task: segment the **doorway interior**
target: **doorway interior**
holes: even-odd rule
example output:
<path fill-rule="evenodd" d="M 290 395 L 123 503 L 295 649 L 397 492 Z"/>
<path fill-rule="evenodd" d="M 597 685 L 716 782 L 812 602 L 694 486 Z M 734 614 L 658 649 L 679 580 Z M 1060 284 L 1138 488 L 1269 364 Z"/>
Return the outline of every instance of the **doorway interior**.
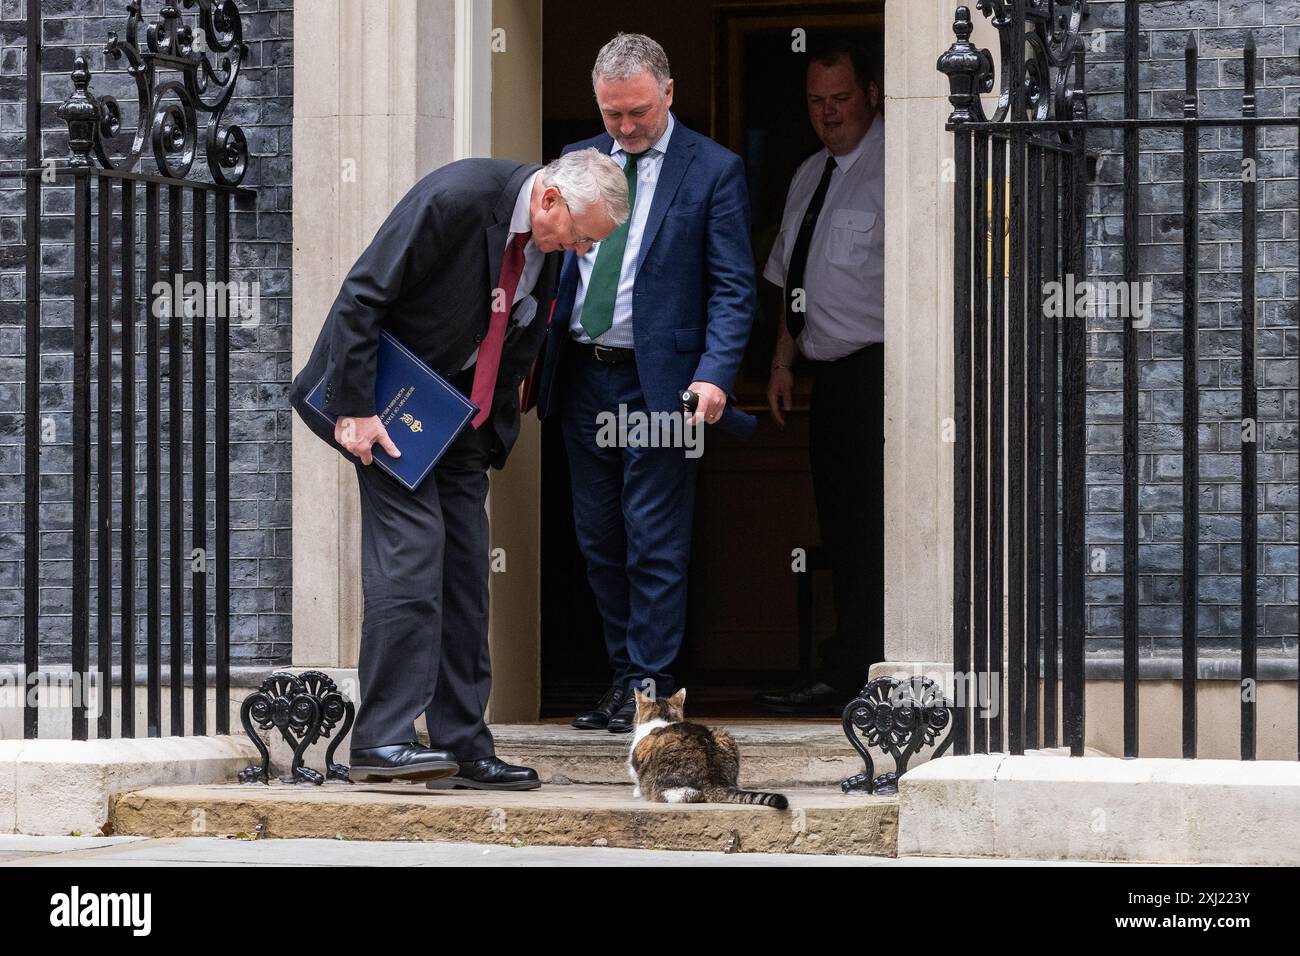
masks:
<path fill-rule="evenodd" d="M 754 692 L 797 681 L 813 647 L 833 626 L 828 574 L 811 570 L 811 611 L 801 627 L 794 549 L 814 550 L 819 541 L 808 457 L 808 383 L 805 375 L 784 431 L 777 428 L 766 409 L 766 379 L 779 320 L 780 290 L 760 279 L 760 309 L 735 391 L 743 406 L 760 417 L 758 432 L 748 443 L 710 432 L 700 470 L 691 564 L 687 632 L 674 676 L 691 691 L 691 717 L 766 717 L 751 704 Z M 808 123 L 804 93 L 806 50 L 831 35 L 859 41 L 873 54 L 878 82 L 883 83 L 883 0 L 817 3 L 702 3 L 697 0 L 663 0 L 652 6 L 625 4 L 586 5 L 549 2 L 543 4 L 543 156 L 552 159 L 568 143 L 596 135 L 602 128 L 591 92 L 590 68 L 601 45 L 619 31 L 647 33 L 666 48 L 674 78 L 674 112 L 680 122 L 717 140 L 746 159 L 756 274 L 760 273 L 779 227 L 787 186 L 796 167 L 820 146 Z M 600 622 L 574 533 L 568 470 L 558 421 L 543 423 L 541 459 L 541 718 L 565 718 L 591 705 L 610 682 Z"/>

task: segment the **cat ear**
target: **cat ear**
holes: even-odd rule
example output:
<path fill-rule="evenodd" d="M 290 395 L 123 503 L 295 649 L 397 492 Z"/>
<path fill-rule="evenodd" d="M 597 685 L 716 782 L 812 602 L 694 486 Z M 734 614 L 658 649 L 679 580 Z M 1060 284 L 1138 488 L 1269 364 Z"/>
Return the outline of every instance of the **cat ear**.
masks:
<path fill-rule="evenodd" d="M 634 694 L 636 702 L 639 704 L 645 703 L 647 699 L 643 693 L 639 688 L 634 688 Z"/>
<path fill-rule="evenodd" d="M 686 698 L 686 690 L 683 686 L 672 696 L 671 700 L 675 705 L 680 706 L 684 705 L 684 702 Z"/>

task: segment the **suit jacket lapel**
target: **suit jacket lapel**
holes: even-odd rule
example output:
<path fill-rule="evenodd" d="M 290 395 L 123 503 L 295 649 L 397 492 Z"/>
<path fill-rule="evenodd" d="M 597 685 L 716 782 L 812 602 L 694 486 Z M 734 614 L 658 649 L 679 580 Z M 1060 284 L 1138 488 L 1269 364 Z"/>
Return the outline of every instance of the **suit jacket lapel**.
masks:
<path fill-rule="evenodd" d="M 490 290 L 494 290 L 498 284 L 506 245 L 509 233 L 509 219 L 492 224 L 487 229 L 485 233 L 488 257 L 488 282 Z"/>
<path fill-rule="evenodd" d="M 678 121 L 670 140 L 655 188 L 652 204 L 640 244 L 637 264 L 638 268 L 652 245 L 668 208 L 694 156 L 695 143 L 688 137 L 686 128 Z"/>
<path fill-rule="evenodd" d="M 563 253 L 547 253 L 534 290 L 538 305 L 536 313 L 529 327 L 527 338 L 530 348 L 537 349 L 525 378 L 521 395 L 521 412 L 526 413 L 536 405 L 541 377 L 544 349 L 537 346 L 546 341 L 549 331 L 549 324 L 554 308 L 559 279 L 560 263 Z"/>
<path fill-rule="evenodd" d="M 493 213 L 493 221 L 485 231 L 485 240 L 487 245 L 489 290 L 495 289 L 499 280 L 504 253 L 509 234 L 510 223 L 519 191 L 526 179 L 541 166 L 537 164 L 524 164 L 510 177 L 499 198 Z"/>

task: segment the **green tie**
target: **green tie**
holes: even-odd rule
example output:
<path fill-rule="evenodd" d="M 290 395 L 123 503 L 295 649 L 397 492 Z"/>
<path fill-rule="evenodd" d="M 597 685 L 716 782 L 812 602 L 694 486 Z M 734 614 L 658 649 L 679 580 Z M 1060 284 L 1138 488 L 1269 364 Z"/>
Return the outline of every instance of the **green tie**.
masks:
<path fill-rule="evenodd" d="M 628 185 L 629 214 L 627 220 L 602 241 L 588 281 L 580 319 L 580 323 L 589 337 L 594 340 L 607 331 L 612 325 L 614 308 L 623 262 L 625 248 L 635 202 L 637 177 L 636 172 L 637 162 L 645 153 L 625 153 L 627 159 L 624 169 Z"/>

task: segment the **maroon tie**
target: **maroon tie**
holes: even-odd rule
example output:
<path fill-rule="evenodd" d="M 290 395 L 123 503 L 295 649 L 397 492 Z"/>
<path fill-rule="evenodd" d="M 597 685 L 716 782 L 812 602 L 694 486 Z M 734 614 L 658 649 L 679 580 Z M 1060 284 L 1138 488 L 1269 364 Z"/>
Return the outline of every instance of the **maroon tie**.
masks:
<path fill-rule="evenodd" d="M 508 318 L 513 306 L 514 298 L 525 264 L 524 249 L 531 236 L 531 231 L 513 235 L 503 257 L 499 283 L 500 297 L 493 291 L 493 304 L 502 303 L 503 309 L 493 309 L 487 334 L 480 347 L 471 392 L 471 400 L 480 408 L 472 421 L 473 428 L 478 429 L 490 414 Z"/>

